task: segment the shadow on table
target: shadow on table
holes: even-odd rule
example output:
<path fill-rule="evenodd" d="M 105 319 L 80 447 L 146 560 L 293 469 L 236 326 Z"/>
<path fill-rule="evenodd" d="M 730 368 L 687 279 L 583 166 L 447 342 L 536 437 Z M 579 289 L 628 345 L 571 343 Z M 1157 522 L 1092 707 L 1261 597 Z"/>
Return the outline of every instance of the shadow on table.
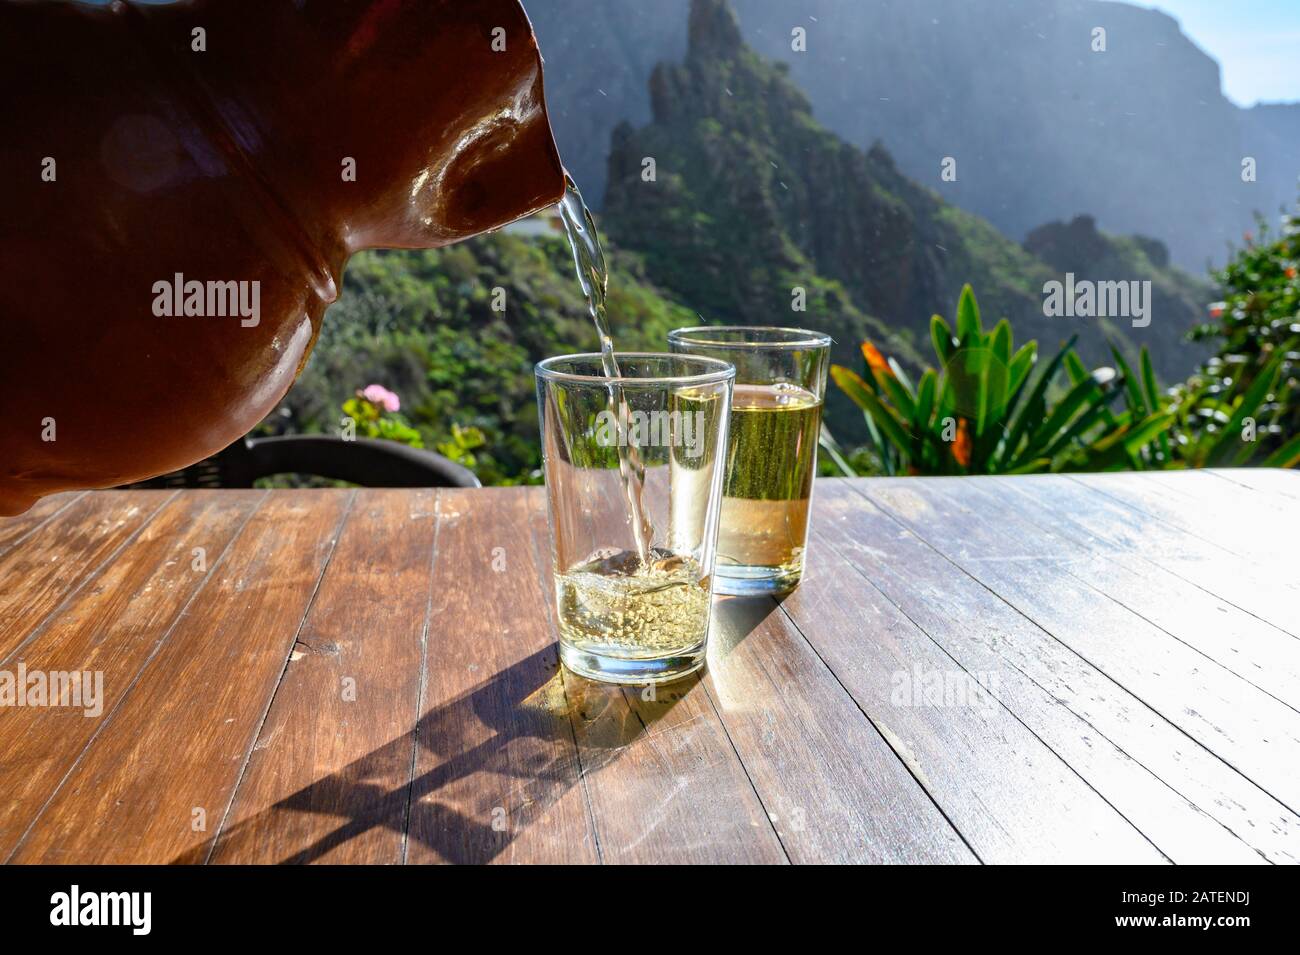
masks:
<path fill-rule="evenodd" d="M 716 598 L 710 633 L 710 653 L 716 659 L 729 655 L 773 613 L 780 613 L 779 606 L 784 597 L 759 596 L 749 597 L 728 596 Z"/>
<path fill-rule="evenodd" d="M 699 683 L 698 676 L 655 688 L 655 700 L 645 700 L 642 688 L 607 686 L 561 672 L 553 645 L 501 671 L 482 684 L 427 713 L 415 727 L 415 743 L 408 733 L 221 832 L 213 861 L 222 862 L 223 851 L 252 848 L 270 832 L 294 831 L 293 821 L 274 818 L 282 813 L 333 816 L 338 826 L 276 862 L 310 863 L 378 826 L 408 834 L 407 860 L 488 863 L 526 832 L 581 780 L 613 761 Z M 372 780 L 392 777 L 394 765 L 410 765 L 414 747 L 416 778 L 394 789 Z M 209 842 L 175 859 L 173 863 L 201 863 L 208 854 Z M 556 840 L 572 840 L 574 832 L 553 827 Z"/>

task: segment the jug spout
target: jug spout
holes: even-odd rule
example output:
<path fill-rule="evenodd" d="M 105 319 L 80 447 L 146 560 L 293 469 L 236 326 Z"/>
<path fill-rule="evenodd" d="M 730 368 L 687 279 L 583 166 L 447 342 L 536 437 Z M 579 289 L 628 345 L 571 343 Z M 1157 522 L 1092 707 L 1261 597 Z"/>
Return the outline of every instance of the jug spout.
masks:
<path fill-rule="evenodd" d="M 0 514 L 20 513 L 41 496 L 64 490 L 118 486 L 182 468 L 213 454 L 253 428 L 281 400 L 308 357 L 326 307 L 336 296 L 347 257 L 362 248 L 437 247 L 492 229 L 558 202 L 566 184 L 546 113 L 540 53 L 520 0 L 187 0 L 163 5 L 0 2 L 0 173 L 7 211 L 0 222 L 0 380 L 6 406 L 0 418 Z"/>

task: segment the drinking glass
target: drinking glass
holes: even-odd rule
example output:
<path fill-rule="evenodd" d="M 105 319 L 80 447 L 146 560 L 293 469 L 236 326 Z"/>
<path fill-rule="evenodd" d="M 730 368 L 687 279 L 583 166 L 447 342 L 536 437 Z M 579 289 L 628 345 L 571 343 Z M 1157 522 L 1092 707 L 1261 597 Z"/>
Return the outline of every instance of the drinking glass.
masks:
<path fill-rule="evenodd" d="M 605 682 L 637 684 L 666 682 L 693 672 L 703 666 L 709 621 L 721 490 L 734 368 L 722 360 L 684 355 L 620 353 L 618 377 L 605 377 L 599 353 L 546 358 L 536 369 L 552 553 L 560 660 L 574 673 Z"/>
<path fill-rule="evenodd" d="M 780 594 L 796 587 L 803 573 L 813 483 L 832 339 L 826 335 L 804 329 L 732 326 L 677 329 L 668 335 L 672 352 L 721 359 L 734 364 L 736 375 L 730 417 L 727 473 L 722 496 L 715 592 L 730 595 Z"/>

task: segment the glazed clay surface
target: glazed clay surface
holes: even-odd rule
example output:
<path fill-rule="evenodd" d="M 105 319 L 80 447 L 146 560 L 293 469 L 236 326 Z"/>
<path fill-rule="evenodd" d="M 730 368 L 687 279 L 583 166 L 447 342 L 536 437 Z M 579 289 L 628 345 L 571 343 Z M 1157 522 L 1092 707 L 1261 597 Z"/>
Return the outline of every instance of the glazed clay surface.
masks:
<path fill-rule="evenodd" d="M 494 228 L 559 201 L 565 180 L 545 111 L 540 54 L 519 0 L 200 0 L 155 6 L 0 1 L 0 390 L 0 514 L 20 513 L 41 496 L 66 489 L 109 487 L 178 469 L 217 451 L 256 425 L 282 398 L 304 363 L 350 254 L 369 247 L 438 247 Z M 218 314 L 226 302 L 246 307 L 236 314 Z"/>

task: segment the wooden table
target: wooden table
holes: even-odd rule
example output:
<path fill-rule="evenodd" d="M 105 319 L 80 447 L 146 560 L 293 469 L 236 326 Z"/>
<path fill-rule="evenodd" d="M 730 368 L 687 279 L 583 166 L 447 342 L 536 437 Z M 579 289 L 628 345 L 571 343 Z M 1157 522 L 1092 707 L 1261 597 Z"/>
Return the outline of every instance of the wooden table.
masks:
<path fill-rule="evenodd" d="M 102 492 L 58 497 L 0 525 L 0 671 L 103 673 L 102 713 L 37 705 L 0 707 L 0 858 L 16 862 L 1065 862 L 1296 862 L 1300 856 L 1300 599 L 1294 550 L 1300 538 L 1300 476 L 1274 470 L 1071 477 L 819 481 L 807 580 L 783 602 L 718 600 L 707 675 L 650 692 L 593 685 L 558 669 L 551 628 L 544 501 L 540 490 Z"/>

